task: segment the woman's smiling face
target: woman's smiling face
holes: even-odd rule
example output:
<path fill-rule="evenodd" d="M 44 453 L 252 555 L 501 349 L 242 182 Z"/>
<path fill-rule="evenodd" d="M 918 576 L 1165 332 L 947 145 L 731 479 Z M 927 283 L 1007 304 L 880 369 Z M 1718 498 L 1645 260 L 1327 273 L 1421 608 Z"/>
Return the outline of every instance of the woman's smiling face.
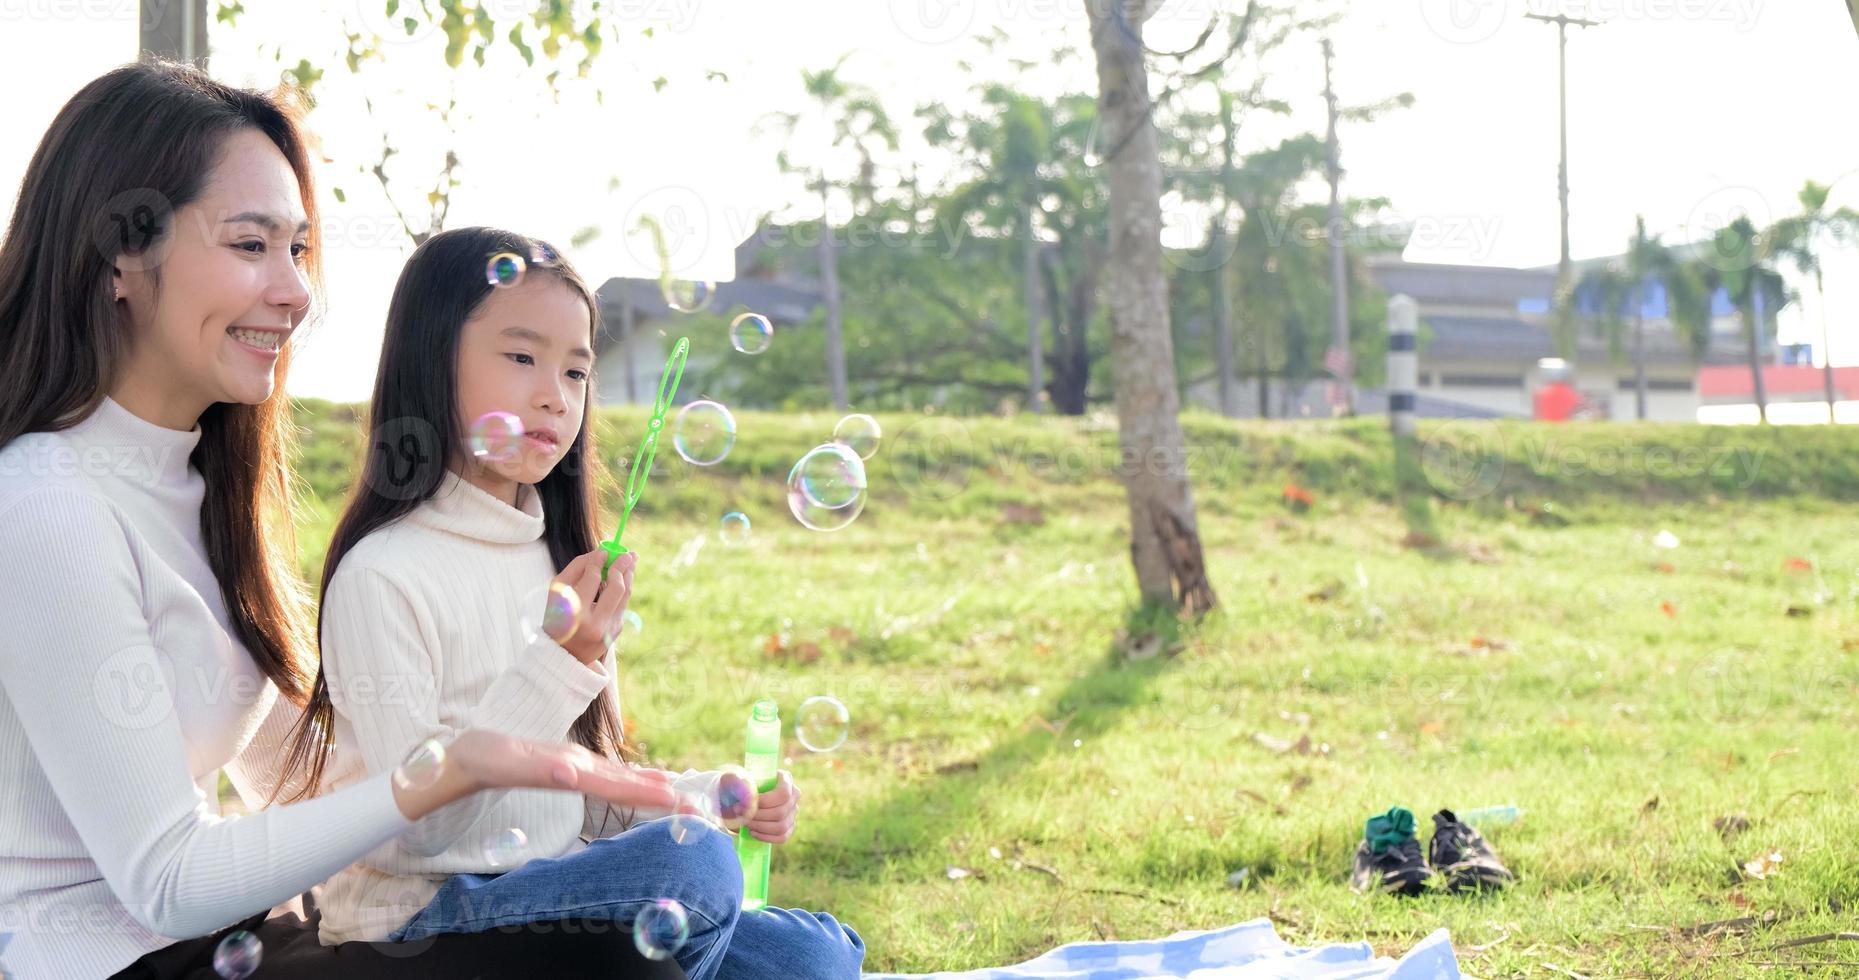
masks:
<path fill-rule="evenodd" d="M 120 382 L 130 399 L 160 407 L 157 421 L 185 430 L 213 403 L 259 404 L 269 398 L 275 389 L 275 367 L 285 346 L 301 323 L 312 300 L 306 270 L 309 230 L 299 183 L 286 157 L 268 137 L 254 129 L 241 129 L 226 138 L 200 198 L 174 211 L 168 228 L 148 251 L 119 256 L 113 277 L 132 324 L 131 354 Z"/>

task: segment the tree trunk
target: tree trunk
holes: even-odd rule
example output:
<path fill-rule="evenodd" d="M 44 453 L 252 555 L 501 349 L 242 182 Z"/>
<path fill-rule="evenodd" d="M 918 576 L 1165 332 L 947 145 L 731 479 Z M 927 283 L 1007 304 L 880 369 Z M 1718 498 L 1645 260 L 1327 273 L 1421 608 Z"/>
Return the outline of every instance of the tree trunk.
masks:
<path fill-rule="evenodd" d="M 836 264 L 834 233 L 828 218 L 826 184 L 822 181 L 820 191 L 822 206 L 821 235 L 819 248 L 822 286 L 826 310 L 825 343 L 830 390 L 835 408 L 841 412 L 849 408 L 842 327 L 841 299 Z"/>
<path fill-rule="evenodd" d="M 1040 316 L 1039 245 L 1033 222 L 1034 206 L 1030 200 L 1025 207 L 1025 240 L 1023 254 L 1023 288 L 1027 322 L 1029 378 L 1028 389 L 1028 409 L 1035 413 L 1044 412 L 1045 404 L 1041 397 L 1044 393 L 1043 358 Z"/>
<path fill-rule="evenodd" d="M 1106 137 L 1110 223 L 1108 295 L 1111 325 L 1111 355 L 1125 487 L 1130 507 L 1131 555 L 1143 603 L 1170 607 L 1192 614 L 1205 613 L 1218 601 L 1206 577 L 1192 494 L 1187 477 L 1160 239 L 1161 169 L 1141 43 L 1142 3 L 1127 15 L 1118 6 L 1127 0 L 1087 0 L 1099 82 L 1099 114 Z"/>
<path fill-rule="evenodd" d="M 1044 270 L 1053 313 L 1050 317 L 1054 357 L 1050 396 L 1055 409 L 1062 414 L 1080 416 L 1086 412 L 1090 369 L 1088 331 L 1095 314 L 1101 254 L 1094 242 L 1087 242 L 1083 249 L 1082 267 L 1066 288 L 1061 289 L 1058 278 L 1059 258 L 1052 252 L 1045 253 Z"/>
<path fill-rule="evenodd" d="M 1212 232 L 1214 238 L 1212 254 L 1220 259 L 1214 270 L 1213 281 L 1219 409 L 1223 416 L 1232 417 L 1237 414 L 1233 356 L 1232 315 L 1229 289 L 1231 260 L 1224 258 L 1225 216 L 1224 210 Z"/>
<path fill-rule="evenodd" d="M 1643 304 L 1635 312 L 1634 339 L 1635 387 L 1637 418 L 1641 421 L 1647 420 L 1648 385 L 1646 365 Z"/>
<path fill-rule="evenodd" d="M 1829 424 L 1837 424 L 1836 399 L 1836 392 L 1833 367 L 1831 360 L 1830 330 L 1824 298 L 1824 286 L 1820 272 L 1816 270 L 1816 285 L 1823 330 L 1823 379 L 1829 415 Z"/>
<path fill-rule="evenodd" d="M 1753 394 L 1757 408 L 1760 423 L 1766 423 L 1766 394 L 1760 352 L 1759 332 L 1762 328 L 1760 293 L 1751 297 L 1751 303 L 1754 307 L 1754 317 L 1747 308 L 1744 313 L 1746 327 L 1747 355 L 1752 376 Z"/>

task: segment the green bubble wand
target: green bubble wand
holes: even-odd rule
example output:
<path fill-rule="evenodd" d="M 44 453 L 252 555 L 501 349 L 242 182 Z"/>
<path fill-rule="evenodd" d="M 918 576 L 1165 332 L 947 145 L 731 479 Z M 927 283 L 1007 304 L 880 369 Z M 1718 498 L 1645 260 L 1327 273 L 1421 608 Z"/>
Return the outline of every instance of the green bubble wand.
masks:
<path fill-rule="evenodd" d="M 655 456 L 659 435 L 662 430 L 665 415 L 672 405 L 687 360 L 689 337 L 681 337 L 665 366 L 646 431 L 632 460 L 618 525 L 611 539 L 600 544 L 607 554 L 601 573 L 601 582 L 606 583 L 608 570 L 620 555 L 629 551 L 619 542 L 635 506 L 642 494 Z"/>

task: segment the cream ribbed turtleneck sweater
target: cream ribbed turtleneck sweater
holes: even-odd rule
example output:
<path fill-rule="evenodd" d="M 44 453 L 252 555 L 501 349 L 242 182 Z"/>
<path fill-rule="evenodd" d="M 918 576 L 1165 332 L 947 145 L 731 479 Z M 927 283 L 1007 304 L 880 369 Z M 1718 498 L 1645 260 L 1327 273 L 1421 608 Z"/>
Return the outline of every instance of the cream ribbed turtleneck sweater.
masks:
<path fill-rule="evenodd" d="M 29 433 L 0 448 L 0 971 L 17 980 L 105 976 L 176 939 L 205 935 L 292 898 L 411 826 L 397 809 L 386 774 L 362 779 L 319 799 L 225 819 L 218 814 L 218 773 L 223 767 L 248 808 L 258 811 L 268 795 L 288 730 L 299 716 L 229 631 L 223 596 L 206 558 L 200 522 L 205 482 L 189 461 L 202 432 L 162 429 L 107 398 L 85 421 L 58 433 Z"/>
<path fill-rule="evenodd" d="M 328 784 L 338 788 L 392 770 L 418 742 L 473 726 L 537 740 L 565 740 L 571 725 L 613 679 L 612 657 L 589 667 L 533 628 L 555 569 L 543 536 L 544 516 L 532 486 L 521 486 L 517 508 L 448 473 L 435 496 L 396 522 L 369 535 L 343 556 L 322 600 L 322 662 L 336 707 L 336 758 Z M 521 830 L 528 844 L 514 859 L 557 857 L 585 846 L 582 838 L 609 835 L 662 813 L 636 813 L 621 819 L 575 792 L 540 789 L 481 793 L 435 812 L 332 879 L 321 895 L 323 942 L 384 939 L 432 899 L 447 874 L 507 870 L 486 860 L 484 840 L 506 829 Z M 716 774 L 686 772 L 679 788 L 700 791 Z"/>

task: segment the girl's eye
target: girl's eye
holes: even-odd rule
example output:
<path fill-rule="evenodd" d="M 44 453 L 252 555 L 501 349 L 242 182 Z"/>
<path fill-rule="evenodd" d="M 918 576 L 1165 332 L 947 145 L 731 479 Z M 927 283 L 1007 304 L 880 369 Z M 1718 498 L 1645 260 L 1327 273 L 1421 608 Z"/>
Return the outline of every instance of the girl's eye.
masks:
<path fill-rule="evenodd" d="M 307 243 L 293 243 L 292 248 L 292 253 L 293 259 L 299 262 L 304 261 L 312 250 Z"/>
<path fill-rule="evenodd" d="M 588 380 L 588 373 L 578 369 L 568 371 L 568 376 L 575 381 L 583 383 Z"/>
<path fill-rule="evenodd" d="M 515 353 L 506 355 L 516 363 L 528 366 L 535 363 L 532 356 L 525 353 Z"/>

